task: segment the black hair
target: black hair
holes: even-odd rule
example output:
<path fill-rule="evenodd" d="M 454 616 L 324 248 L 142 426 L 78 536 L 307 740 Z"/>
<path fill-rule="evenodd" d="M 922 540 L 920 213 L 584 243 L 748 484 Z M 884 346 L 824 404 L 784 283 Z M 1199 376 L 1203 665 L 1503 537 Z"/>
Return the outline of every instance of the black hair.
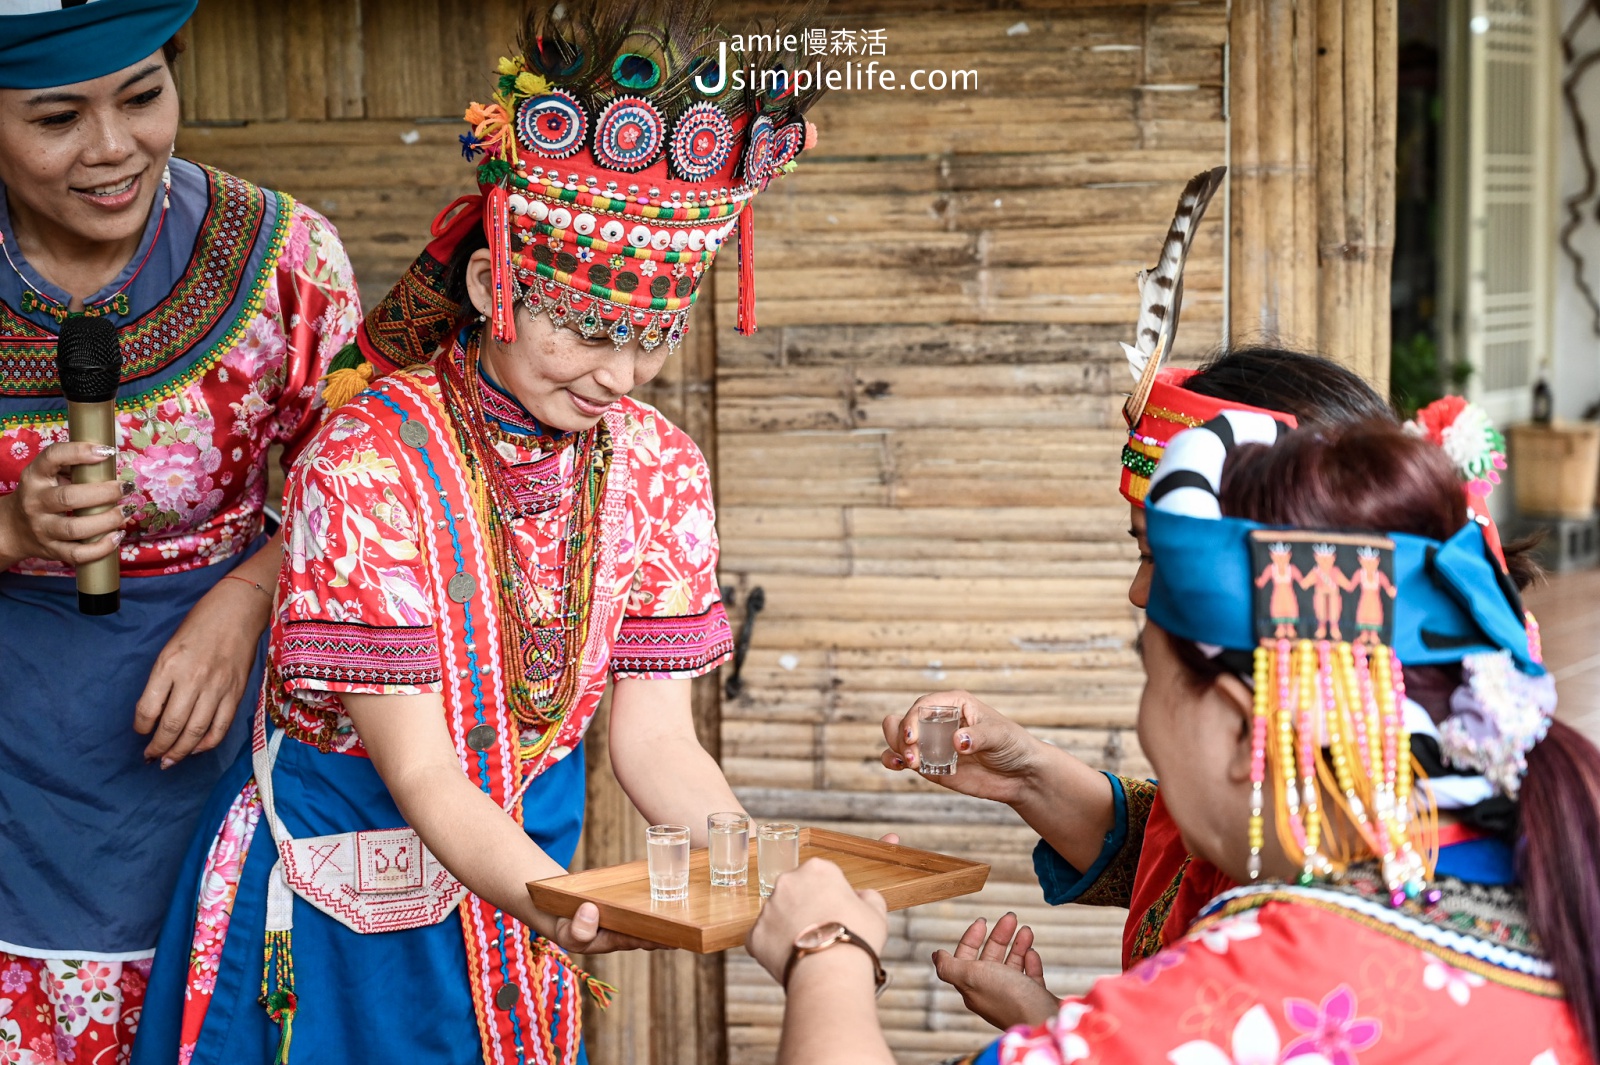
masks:
<path fill-rule="evenodd" d="M 1396 422 L 1396 414 L 1388 402 L 1357 374 L 1323 356 L 1270 345 L 1251 345 L 1229 349 L 1211 360 L 1185 382 L 1183 388 L 1198 394 L 1293 415 L 1301 427 L 1329 427 L 1369 421 Z"/>
<path fill-rule="evenodd" d="M 477 311 L 471 302 L 467 289 L 466 278 L 469 261 L 474 253 L 489 246 L 488 238 L 481 224 L 473 227 L 462 239 L 453 252 L 449 261 L 445 264 L 444 291 L 446 297 L 457 305 L 460 321 L 476 317 Z"/>

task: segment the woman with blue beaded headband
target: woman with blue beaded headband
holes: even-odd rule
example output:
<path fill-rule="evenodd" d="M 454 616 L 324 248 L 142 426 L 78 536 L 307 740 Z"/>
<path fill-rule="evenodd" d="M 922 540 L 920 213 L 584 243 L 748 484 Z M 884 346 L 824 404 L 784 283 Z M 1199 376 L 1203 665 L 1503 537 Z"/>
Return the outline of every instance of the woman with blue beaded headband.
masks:
<path fill-rule="evenodd" d="M 1150 482 L 1149 533 L 1155 568 L 1141 650 L 1147 672 L 1138 732 L 1188 848 L 1240 884 L 1211 901 L 1181 940 L 1080 997 L 1036 1002 L 1037 1024 L 1019 1026 L 967 1061 L 1011 1065 L 1063 1062 L 1336 1062 L 1375 1065 L 1423 1060 L 1576 1063 L 1592 1061 L 1600 1016 L 1596 959 L 1600 892 L 1600 750 L 1553 718 L 1554 684 L 1532 655 L 1520 605 L 1464 503 L 1457 476 L 1438 447 L 1386 425 L 1287 434 L 1274 445 L 1228 449 L 1226 441 L 1271 440 L 1275 434 L 1232 412 L 1174 438 Z M 852 893 L 835 867 L 814 861 L 779 885 L 747 945 L 766 969 L 789 980 L 781 1061 L 890 1062 L 871 1004 L 872 970 L 861 951 L 797 954 L 794 947 L 817 922 L 839 922 L 875 946 L 883 937 L 882 901 Z M 1258 578 L 1277 564 L 1312 571 L 1320 552 L 1348 580 L 1366 566 L 1397 591 L 1340 640 L 1319 627 L 1314 591 L 1298 587 L 1293 615 Z M 1519 815 L 1494 823 L 1446 802 L 1418 769 L 1431 761 Z M 1361 589 L 1346 590 L 1340 614 L 1353 617 Z"/>
<path fill-rule="evenodd" d="M 261 681 L 260 655 L 283 541 L 269 527 L 268 450 L 281 444 L 288 466 L 324 413 L 316 383 L 355 330 L 361 308 L 348 258 L 328 221 L 293 198 L 173 155 L 180 116 L 174 65 L 195 0 L 27 0 L 0 4 L 0 632 L 0 1057 L 4 1061 L 111 1061 L 126 1056 L 137 1025 L 150 961 L 177 872 L 210 790 L 243 748 Z M 69 328 L 108 325 L 121 353 L 115 400 L 116 446 L 71 439 L 56 355 Z M 81 613 L 75 571 L 111 558 L 120 572 L 120 592 L 88 602 L 100 614 Z M 78 485 L 72 476 L 103 464 L 116 478 Z"/>
<path fill-rule="evenodd" d="M 728 656 L 733 646 L 716 579 L 717 544 L 707 464 L 689 436 L 628 394 L 654 377 L 684 336 L 689 308 L 718 248 L 736 224 L 748 253 L 752 200 L 805 143 L 804 94 L 704 96 L 696 86 L 721 43 L 705 3 L 542 3 L 527 17 L 518 53 L 500 62 L 493 101 L 469 107 L 463 146 L 483 190 L 442 213 L 431 245 L 329 373 L 330 404 L 343 400 L 290 473 L 285 521 L 289 531 L 253 748 L 215 793 L 166 927 L 135 1061 L 142 1065 L 287 1061 L 580 1062 L 583 998 L 610 996 L 571 956 L 647 946 L 601 928 L 593 904 L 564 919 L 535 907 L 525 884 L 563 873 L 579 840 L 585 787 L 581 741 L 609 685 L 610 762 L 625 792 L 650 822 L 687 825 L 703 846 L 707 814 L 740 805 L 694 731 L 689 684 Z"/>

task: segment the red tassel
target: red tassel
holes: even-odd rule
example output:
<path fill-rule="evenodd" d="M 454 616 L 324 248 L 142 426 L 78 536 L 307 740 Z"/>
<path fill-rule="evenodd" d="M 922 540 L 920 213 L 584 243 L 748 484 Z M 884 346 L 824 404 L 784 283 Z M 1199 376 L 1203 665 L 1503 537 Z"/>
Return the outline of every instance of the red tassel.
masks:
<path fill-rule="evenodd" d="M 511 254 L 509 194 L 503 187 L 497 186 L 487 191 L 485 229 L 489 241 L 492 264 L 492 310 L 491 321 L 494 337 L 502 343 L 511 343 L 516 341 L 514 284 L 511 272 Z"/>
<path fill-rule="evenodd" d="M 753 198 L 745 202 L 738 219 L 739 244 L 738 248 L 739 266 L 739 286 L 736 325 L 736 331 L 743 336 L 756 332 L 755 302 L 753 204 Z"/>

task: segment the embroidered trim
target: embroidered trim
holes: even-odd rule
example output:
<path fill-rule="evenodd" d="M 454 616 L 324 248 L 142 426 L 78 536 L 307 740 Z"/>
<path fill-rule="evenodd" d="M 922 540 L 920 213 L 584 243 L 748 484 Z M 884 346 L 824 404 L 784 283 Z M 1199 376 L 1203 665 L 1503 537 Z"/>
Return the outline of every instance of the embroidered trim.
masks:
<path fill-rule="evenodd" d="M 442 665 L 434 627 L 377 627 L 347 623 L 300 621 L 286 623 L 277 657 L 279 675 L 286 681 L 301 679 L 362 684 L 437 685 L 442 681 Z"/>
<path fill-rule="evenodd" d="M 147 391 L 119 397 L 116 406 L 119 414 L 142 409 L 175 397 L 215 369 L 226 354 L 234 348 L 250 324 L 262 311 L 267 286 L 273 283 L 296 203 L 292 197 L 283 193 L 273 193 L 278 202 L 278 209 L 262 266 L 251 284 L 250 291 L 228 329 L 205 354 L 172 379 Z M 0 418 L 0 432 L 26 427 L 41 427 L 60 424 L 65 420 L 63 411 L 24 412 Z M 53 396 L 59 396 L 52 353 L 48 361 Z M 14 357 L 0 356 L 0 379 L 5 376 Z M 0 388 L 0 395 L 32 395 L 28 392 L 9 393 Z M 0 335 L 0 351 L 9 338 Z M 131 379 L 125 369 L 124 381 Z"/>
<path fill-rule="evenodd" d="M 191 259 L 173 290 L 148 313 L 118 331 L 123 359 L 124 384 L 155 373 L 176 362 L 217 325 L 236 298 L 267 210 L 267 192 L 242 179 L 204 166 L 211 195 Z M 0 344 L 13 351 L 19 340 L 38 353 L 9 353 L 0 357 L 0 396 L 58 395 L 60 390 L 55 363 L 55 335 L 22 319 L 0 302 Z"/>
<path fill-rule="evenodd" d="M 1156 785 L 1148 780 L 1117 775 L 1124 792 L 1126 830 L 1123 845 L 1092 884 L 1074 902 L 1085 905 L 1129 907 L 1131 903 L 1137 868 L 1144 843 L 1145 830 L 1157 792 Z"/>
<path fill-rule="evenodd" d="M 1195 417 L 1163 407 L 1147 405 L 1144 409 L 1143 416 L 1159 420 L 1171 422 L 1192 428 L 1204 425 L 1205 419 Z"/>
<path fill-rule="evenodd" d="M 677 673 L 704 672 L 723 661 L 734 649 L 731 629 L 722 603 L 718 602 L 700 615 L 651 618 L 625 617 L 613 649 L 612 674 Z"/>
<path fill-rule="evenodd" d="M 1151 957 L 1164 948 L 1163 933 L 1193 856 L 1186 855 L 1170 884 L 1142 915 L 1129 948 L 1129 963 Z"/>
<path fill-rule="evenodd" d="M 444 296 L 447 265 L 424 250 L 408 268 L 394 287 L 364 320 L 361 331 L 364 352 L 370 357 L 375 355 L 392 370 L 424 365 L 431 360 L 437 348 L 448 341 L 455 327 L 460 308 Z"/>
<path fill-rule="evenodd" d="M 1360 882 L 1301 887 L 1278 883 L 1243 886 L 1224 893 L 1206 906 L 1189 931 L 1198 931 L 1223 918 L 1278 902 L 1309 906 L 1340 913 L 1365 926 L 1441 957 L 1449 963 L 1509 987 L 1552 998 L 1565 997 L 1549 963 L 1543 959 L 1529 931 L 1518 921 L 1525 918 L 1521 890 L 1502 886 L 1476 885 L 1445 877 L 1435 882 L 1444 894 L 1440 903 L 1430 911 L 1411 912 L 1418 907 L 1393 908 L 1375 877 L 1366 887 L 1375 889 L 1370 898 Z M 1484 916 L 1489 910 L 1498 916 Z"/>

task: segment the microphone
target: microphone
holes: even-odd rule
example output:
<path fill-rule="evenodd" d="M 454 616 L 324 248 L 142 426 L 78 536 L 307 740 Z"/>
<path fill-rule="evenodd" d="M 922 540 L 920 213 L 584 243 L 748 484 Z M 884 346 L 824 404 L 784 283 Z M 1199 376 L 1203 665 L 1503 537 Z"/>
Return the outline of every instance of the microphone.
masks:
<path fill-rule="evenodd" d="M 60 328 L 56 358 L 59 381 L 67 401 L 69 440 L 86 443 L 117 446 L 115 400 L 123 363 L 116 326 L 103 317 L 75 316 L 67 318 Z M 113 551 L 108 557 L 76 567 L 79 612 L 86 615 L 107 615 L 117 612 L 120 606 L 120 551 Z M 73 483 L 99 483 L 116 478 L 115 456 L 100 462 L 72 467 Z M 111 509 L 109 505 L 77 510 L 79 516 L 95 515 Z"/>

